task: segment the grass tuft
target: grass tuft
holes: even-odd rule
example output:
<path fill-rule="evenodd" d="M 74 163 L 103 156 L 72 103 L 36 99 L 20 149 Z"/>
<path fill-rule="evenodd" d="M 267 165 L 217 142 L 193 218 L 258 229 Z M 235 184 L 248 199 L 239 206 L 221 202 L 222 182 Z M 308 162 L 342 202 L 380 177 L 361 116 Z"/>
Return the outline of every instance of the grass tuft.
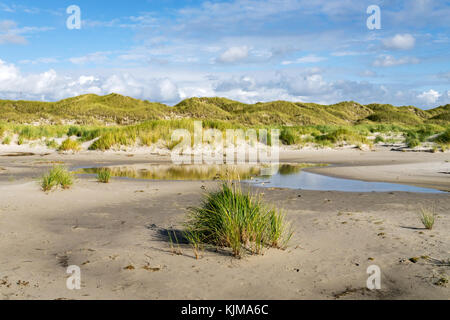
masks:
<path fill-rule="evenodd" d="M 432 230 L 434 225 L 436 216 L 434 208 L 429 209 L 425 208 L 422 207 L 420 211 L 420 218 L 422 223 L 426 229 L 431 230 Z"/>
<path fill-rule="evenodd" d="M 235 257 L 241 257 L 245 251 L 254 254 L 262 254 L 263 248 L 270 247 L 285 249 L 292 235 L 289 226 L 285 221 L 283 214 L 263 204 L 260 197 L 243 193 L 239 184 L 233 184 L 224 182 L 220 190 L 213 192 L 209 192 L 200 207 L 191 208 L 188 217 L 186 224 L 185 238 L 189 240 L 197 257 L 199 250 L 203 244 L 229 248 Z"/>
<path fill-rule="evenodd" d="M 11 142 L 11 138 L 10 136 L 6 136 L 3 140 L 2 143 L 4 145 L 9 145 Z"/>
<path fill-rule="evenodd" d="M 103 183 L 109 183 L 111 176 L 111 171 L 107 169 L 101 169 L 97 174 L 97 178 L 98 182 Z"/>
<path fill-rule="evenodd" d="M 68 189 L 72 186 L 74 181 L 73 174 L 64 167 L 58 165 L 53 167 L 47 174 L 41 177 L 40 184 L 43 191 L 47 192 L 59 186 L 60 186 L 64 189 Z"/>
<path fill-rule="evenodd" d="M 79 151 L 81 150 L 81 146 L 79 142 L 75 140 L 69 138 L 65 140 L 64 140 L 60 146 L 59 145 L 58 151 L 75 151 L 73 152 Z"/>

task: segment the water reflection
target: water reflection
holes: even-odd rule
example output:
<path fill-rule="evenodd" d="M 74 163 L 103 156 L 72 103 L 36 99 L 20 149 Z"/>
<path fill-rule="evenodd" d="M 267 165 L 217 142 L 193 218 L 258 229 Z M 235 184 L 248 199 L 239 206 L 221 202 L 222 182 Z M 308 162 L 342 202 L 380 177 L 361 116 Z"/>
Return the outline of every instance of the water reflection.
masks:
<path fill-rule="evenodd" d="M 248 180 L 257 177 L 269 177 L 278 173 L 285 175 L 300 172 L 304 167 L 316 166 L 312 164 L 296 164 L 290 165 L 284 164 L 282 165 L 272 165 L 268 166 L 254 165 L 181 165 L 177 166 L 173 165 L 142 165 L 115 167 L 105 167 L 83 168 L 74 171 L 78 174 L 96 174 L 101 170 L 106 170 L 110 171 L 112 177 L 116 177 L 136 179 L 165 180 L 225 180 L 229 179 L 236 180 Z"/>
<path fill-rule="evenodd" d="M 386 192 L 397 191 L 431 193 L 439 193 L 442 191 L 437 190 L 406 185 L 380 182 L 369 182 L 357 180 L 343 179 L 310 173 L 301 169 L 316 166 L 322 166 L 324 165 L 309 164 L 305 164 L 257 165 L 182 165 L 178 166 L 172 165 L 136 165 L 117 167 L 106 167 L 84 168 L 77 169 L 74 173 L 95 175 L 101 170 L 109 170 L 112 177 L 128 178 L 133 179 L 166 180 L 238 180 L 258 186 L 263 187 L 270 187 L 311 190 L 330 191 L 359 192 Z"/>
<path fill-rule="evenodd" d="M 250 181 L 245 181 L 252 184 L 263 187 L 270 187 L 296 189 L 323 191 L 363 192 L 390 192 L 397 191 L 427 193 L 441 193 L 443 192 L 435 189 L 417 187 L 408 185 L 379 182 L 370 182 L 358 180 L 335 178 L 303 171 L 284 173 L 280 170 L 279 172 L 269 177 L 258 177 Z"/>

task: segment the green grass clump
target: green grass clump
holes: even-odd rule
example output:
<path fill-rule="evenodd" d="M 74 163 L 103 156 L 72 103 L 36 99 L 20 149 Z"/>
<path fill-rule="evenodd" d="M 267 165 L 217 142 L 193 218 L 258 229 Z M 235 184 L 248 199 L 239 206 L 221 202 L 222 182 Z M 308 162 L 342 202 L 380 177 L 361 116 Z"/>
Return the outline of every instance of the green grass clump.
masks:
<path fill-rule="evenodd" d="M 73 152 L 79 151 L 81 150 L 81 146 L 79 142 L 77 140 L 73 140 L 69 138 L 65 140 L 64 140 L 60 146 L 59 145 L 58 151 L 75 151 Z"/>
<path fill-rule="evenodd" d="M 101 169 L 97 174 L 97 178 L 98 182 L 103 183 L 109 183 L 111 176 L 111 171 L 107 169 Z"/>
<path fill-rule="evenodd" d="M 318 144 L 327 145 L 346 142 L 346 143 L 359 145 L 360 144 L 368 144 L 369 142 L 365 136 L 361 133 L 351 128 L 347 127 L 340 127 L 328 133 L 315 137 L 315 139 Z"/>
<path fill-rule="evenodd" d="M 292 235 L 282 213 L 263 204 L 259 197 L 243 193 L 239 185 L 233 185 L 224 182 L 221 189 L 215 192 L 209 192 L 200 207 L 191 208 L 186 225 L 185 237 L 190 241 L 196 251 L 204 244 L 230 248 L 234 257 L 241 257 L 245 251 L 255 254 L 261 254 L 264 247 L 285 248 Z"/>
<path fill-rule="evenodd" d="M 432 230 L 434 225 L 436 216 L 434 208 L 429 209 L 423 208 L 421 208 L 420 215 L 420 219 L 425 228 L 429 230 Z"/>
<path fill-rule="evenodd" d="M 9 145 L 11 142 L 11 138 L 10 136 L 6 136 L 3 140 L 2 143 L 4 145 Z"/>
<path fill-rule="evenodd" d="M 59 147 L 57 142 L 53 139 L 49 139 L 45 141 L 46 146 L 50 149 L 58 149 L 58 147 Z"/>
<path fill-rule="evenodd" d="M 450 129 L 447 129 L 446 131 L 437 137 L 435 138 L 435 142 L 442 144 L 450 144 Z"/>
<path fill-rule="evenodd" d="M 375 144 L 380 143 L 384 143 L 385 141 L 385 140 L 382 136 L 378 135 L 378 137 L 377 135 L 374 141 Z"/>
<path fill-rule="evenodd" d="M 46 192 L 51 190 L 56 187 L 60 186 L 64 189 L 69 189 L 73 185 L 74 181 L 73 174 L 66 169 L 65 167 L 61 166 L 54 166 L 48 173 L 41 178 L 40 183 L 42 190 Z"/>
<path fill-rule="evenodd" d="M 415 148 L 419 146 L 420 146 L 420 141 L 418 139 L 414 138 L 407 138 L 405 141 L 405 142 L 409 149 L 410 148 Z"/>
<path fill-rule="evenodd" d="M 292 128 L 283 128 L 280 132 L 280 137 L 279 137 L 281 142 L 286 145 L 292 145 L 296 144 L 299 140 L 298 136 L 297 135 Z"/>

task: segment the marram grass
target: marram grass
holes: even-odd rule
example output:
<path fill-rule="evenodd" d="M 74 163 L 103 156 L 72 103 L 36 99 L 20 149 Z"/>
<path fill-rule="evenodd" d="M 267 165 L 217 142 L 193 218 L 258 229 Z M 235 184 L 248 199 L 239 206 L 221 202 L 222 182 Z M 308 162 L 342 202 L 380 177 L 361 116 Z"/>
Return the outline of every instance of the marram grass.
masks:
<path fill-rule="evenodd" d="M 68 189 L 72 186 L 74 182 L 74 178 L 72 173 L 68 171 L 65 167 L 59 165 L 55 165 L 48 173 L 41 177 L 40 181 L 40 185 L 43 191 L 48 192 L 59 186 L 63 189 Z"/>
<path fill-rule="evenodd" d="M 422 207 L 420 211 L 420 219 L 425 228 L 429 230 L 432 230 L 435 222 L 436 216 L 434 208 L 429 209 L 425 208 Z"/>
<path fill-rule="evenodd" d="M 97 181 L 101 183 L 109 183 L 110 179 L 112 174 L 110 170 L 106 169 L 102 169 L 97 172 Z"/>
<path fill-rule="evenodd" d="M 79 151 L 81 150 L 81 146 L 79 142 L 77 140 L 73 140 L 69 138 L 65 140 L 64 140 L 60 146 L 59 145 L 58 151 L 75 151 L 73 152 Z"/>
<path fill-rule="evenodd" d="M 185 225 L 185 237 L 192 245 L 197 256 L 203 245 L 212 245 L 218 247 L 229 248 L 235 257 L 240 257 L 247 252 L 253 254 L 262 254 L 264 248 L 274 248 L 285 249 L 292 235 L 290 224 L 286 222 L 284 214 L 264 204 L 259 196 L 243 192 L 239 184 L 233 184 L 229 182 L 224 182 L 219 190 L 207 193 L 200 207 L 190 208 L 187 221 Z"/>

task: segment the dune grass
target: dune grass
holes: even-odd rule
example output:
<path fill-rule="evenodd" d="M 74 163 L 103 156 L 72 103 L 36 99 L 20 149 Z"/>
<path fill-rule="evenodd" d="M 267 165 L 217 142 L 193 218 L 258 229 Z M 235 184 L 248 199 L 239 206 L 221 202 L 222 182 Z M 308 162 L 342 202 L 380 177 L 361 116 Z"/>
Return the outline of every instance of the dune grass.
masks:
<path fill-rule="evenodd" d="M 225 138 L 227 129 L 256 129 L 259 136 L 259 129 L 264 129 L 268 131 L 267 144 L 271 145 L 272 140 L 270 133 L 272 129 L 280 129 L 280 142 L 285 145 L 309 145 L 317 147 L 329 147 L 349 145 L 372 145 L 382 141 L 391 142 L 390 136 L 402 137 L 399 142 L 403 142 L 411 148 L 415 147 L 424 142 L 433 142 L 445 151 L 450 145 L 450 124 L 422 124 L 414 125 L 394 124 L 358 123 L 342 125 L 328 124 L 306 125 L 279 125 L 275 122 L 264 124 L 257 123 L 250 125 L 229 120 L 202 119 L 204 129 L 219 129 Z M 31 141 L 40 140 L 44 143 L 62 137 L 77 137 L 71 140 L 81 143 L 93 140 L 89 150 L 95 150 L 104 151 L 116 148 L 139 146 L 150 146 L 154 144 L 171 149 L 176 145 L 170 140 L 174 129 L 187 129 L 193 136 L 194 121 L 197 119 L 168 119 L 166 120 L 149 120 L 138 124 L 126 125 L 31 125 L 8 123 L 0 123 L 3 133 L 9 135 L 18 134 L 18 144 L 23 144 Z M 77 150 L 76 142 L 65 141 L 60 150 Z M 51 148 L 57 149 L 58 147 L 52 144 Z M 233 106 L 227 105 L 227 109 Z"/>
<path fill-rule="evenodd" d="M 447 130 L 434 139 L 434 141 L 443 145 L 450 145 L 450 129 L 447 129 Z"/>
<path fill-rule="evenodd" d="M 112 175 L 110 170 L 106 169 L 102 169 L 98 171 L 97 176 L 97 181 L 101 183 L 109 183 L 111 176 Z"/>
<path fill-rule="evenodd" d="M 60 146 L 59 145 L 58 151 L 72 151 L 76 152 L 81 150 L 81 145 L 77 140 L 73 140 L 69 138 L 65 140 L 64 140 Z"/>
<path fill-rule="evenodd" d="M 435 210 L 432 206 L 432 208 L 426 208 L 422 207 L 420 210 L 420 215 L 419 213 L 420 219 L 425 228 L 429 230 L 432 230 L 435 222 L 436 217 Z"/>
<path fill-rule="evenodd" d="M 262 254 L 264 248 L 274 248 L 285 249 L 292 235 L 289 224 L 285 220 L 284 215 L 277 210 L 269 207 L 261 201 L 260 197 L 242 191 L 240 185 L 229 182 L 224 182 L 219 190 L 207 193 L 200 207 L 190 208 L 187 221 L 185 225 L 185 238 L 189 240 L 197 256 L 200 248 L 204 245 L 229 248 L 235 257 L 242 257 L 245 252 L 253 254 Z"/>
<path fill-rule="evenodd" d="M 46 192 L 50 191 L 59 186 L 63 189 L 68 189 L 72 186 L 74 182 L 74 178 L 72 173 L 68 171 L 65 167 L 59 165 L 55 165 L 48 173 L 41 177 L 40 183 L 42 190 Z"/>
<path fill-rule="evenodd" d="M 69 119 L 81 125 L 111 124 L 122 125 L 137 124 L 147 121 L 168 119 L 191 118 L 215 121 L 219 120 L 228 121 L 245 125 L 276 125 L 280 126 L 293 125 L 317 125 L 380 124 L 384 123 L 406 125 L 439 124 L 448 124 L 450 117 L 450 104 L 429 110 L 422 110 L 411 106 L 397 107 L 386 104 L 376 104 L 362 105 L 353 101 L 346 101 L 331 105 L 323 105 L 312 103 L 277 101 L 249 104 L 218 97 L 185 99 L 173 107 L 163 104 L 135 99 L 117 94 L 102 96 L 88 94 L 53 102 L 0 100 L 0 121 L 19 123 L 25 123 L 42 122 L 55 124 L 62 123 Z"/>
<path fill-rule="evenodd" d="M 2 141 L 2 144 L 5 145 L 9 145 L 12 141 L 10 136 L 6 136 Z"/>

